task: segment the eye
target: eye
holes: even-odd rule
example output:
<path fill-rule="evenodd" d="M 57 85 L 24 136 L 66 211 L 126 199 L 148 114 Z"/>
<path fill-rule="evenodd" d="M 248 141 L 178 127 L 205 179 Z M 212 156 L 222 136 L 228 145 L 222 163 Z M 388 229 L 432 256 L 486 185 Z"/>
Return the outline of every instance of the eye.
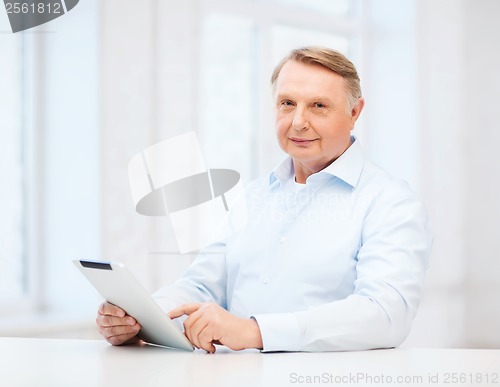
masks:
<path fill-rule="evenodd" d="M 281 100 L 279 104 L 279 108 L 283 111 L 288 111 L 292 109 L 295 105 L 293 101 L 289 100 Z"/>
<path fill-rule="evenodd" d="M 320 102 L 317 102 L 313 104 L 314 107 L 319 109 L 323 109 L 327 107 L 326 106 L 325 104 Z"/>

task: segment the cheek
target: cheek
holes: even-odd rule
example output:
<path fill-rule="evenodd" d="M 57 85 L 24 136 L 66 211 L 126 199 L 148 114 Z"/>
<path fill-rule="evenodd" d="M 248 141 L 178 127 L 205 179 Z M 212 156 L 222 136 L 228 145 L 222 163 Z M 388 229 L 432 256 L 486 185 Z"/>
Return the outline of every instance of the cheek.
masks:
<path fill-rule="evenodd" d="M 284 117 L 280 116 L 277 115 L 275 119 L 275 132 L 278 144 L 279 145 L 281 149 L 285 150 L 287 139 L 287 135 L 289 126 L 286 119 Z"/>
<path fill-rule="evenodd" d="M 275 118 L 275 126 L 276 132 L 278 136 L 281 135 L 285 134 L 287 132 L 290 125 L 290 121 L 285 115 L 278 113 Z"/>

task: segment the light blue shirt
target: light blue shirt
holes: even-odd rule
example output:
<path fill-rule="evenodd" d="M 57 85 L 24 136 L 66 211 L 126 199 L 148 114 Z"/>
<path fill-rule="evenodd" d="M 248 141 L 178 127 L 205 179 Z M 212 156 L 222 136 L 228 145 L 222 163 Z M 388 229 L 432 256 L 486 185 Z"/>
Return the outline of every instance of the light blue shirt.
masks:
<path fill-rule="evenodd" d="M 213 301 L 239 317 L 255 317 L 261 332 L 264 351 L 320 351 L 357 350 L 398 346 L 407 336 L 418 306 L 431 247 L 431 234 L 424 207 L 405 182 L 393 178 L 364 158 L 359 142 L 353 139 L 353 143 L 337 160 L 321 171 L 310 176 L 304 185 L 295 183 L 292 158 L 288 158 L 276 167 L 269 177 L 255 181 L 246 189 L 249 221 L 242 230 L 226 240 L 210 247 L 200 254 L 180 280 L 156 293 L 155 297 L 165 311 L 184 303 Z"/>

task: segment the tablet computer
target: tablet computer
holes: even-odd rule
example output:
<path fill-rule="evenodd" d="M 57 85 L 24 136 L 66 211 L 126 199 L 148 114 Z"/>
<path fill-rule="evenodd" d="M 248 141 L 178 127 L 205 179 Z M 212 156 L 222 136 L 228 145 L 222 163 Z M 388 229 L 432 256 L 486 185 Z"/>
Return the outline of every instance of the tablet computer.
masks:
<path fill-rule="evenodd" d="M 144 288 L 122 263 L 114 262 L 104 262 L 80 260 L 73 260 L 75 264 L 105 300 L 125 310 L 127 314 L 135 318 L 142 328 L 137 336 L 145 342 L 183 350 L 190 351 L 194 349 L 190 342 L 148 293 Z"/>

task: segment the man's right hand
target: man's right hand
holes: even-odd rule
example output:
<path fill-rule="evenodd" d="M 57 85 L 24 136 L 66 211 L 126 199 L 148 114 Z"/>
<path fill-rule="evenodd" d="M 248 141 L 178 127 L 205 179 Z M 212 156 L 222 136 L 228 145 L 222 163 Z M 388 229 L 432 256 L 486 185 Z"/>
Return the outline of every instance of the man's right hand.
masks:
<path fill-rule="evenodd" d="M 132 343 L 138 341 L 137 335 L 140 331 L 141 327 L 133 317 L 126 314 L 124 310 L 114 305 L 104 301 L 99 307 L 96 322 L 100 333 L 107 341 L 113 345 L 119 345 Z"/>

